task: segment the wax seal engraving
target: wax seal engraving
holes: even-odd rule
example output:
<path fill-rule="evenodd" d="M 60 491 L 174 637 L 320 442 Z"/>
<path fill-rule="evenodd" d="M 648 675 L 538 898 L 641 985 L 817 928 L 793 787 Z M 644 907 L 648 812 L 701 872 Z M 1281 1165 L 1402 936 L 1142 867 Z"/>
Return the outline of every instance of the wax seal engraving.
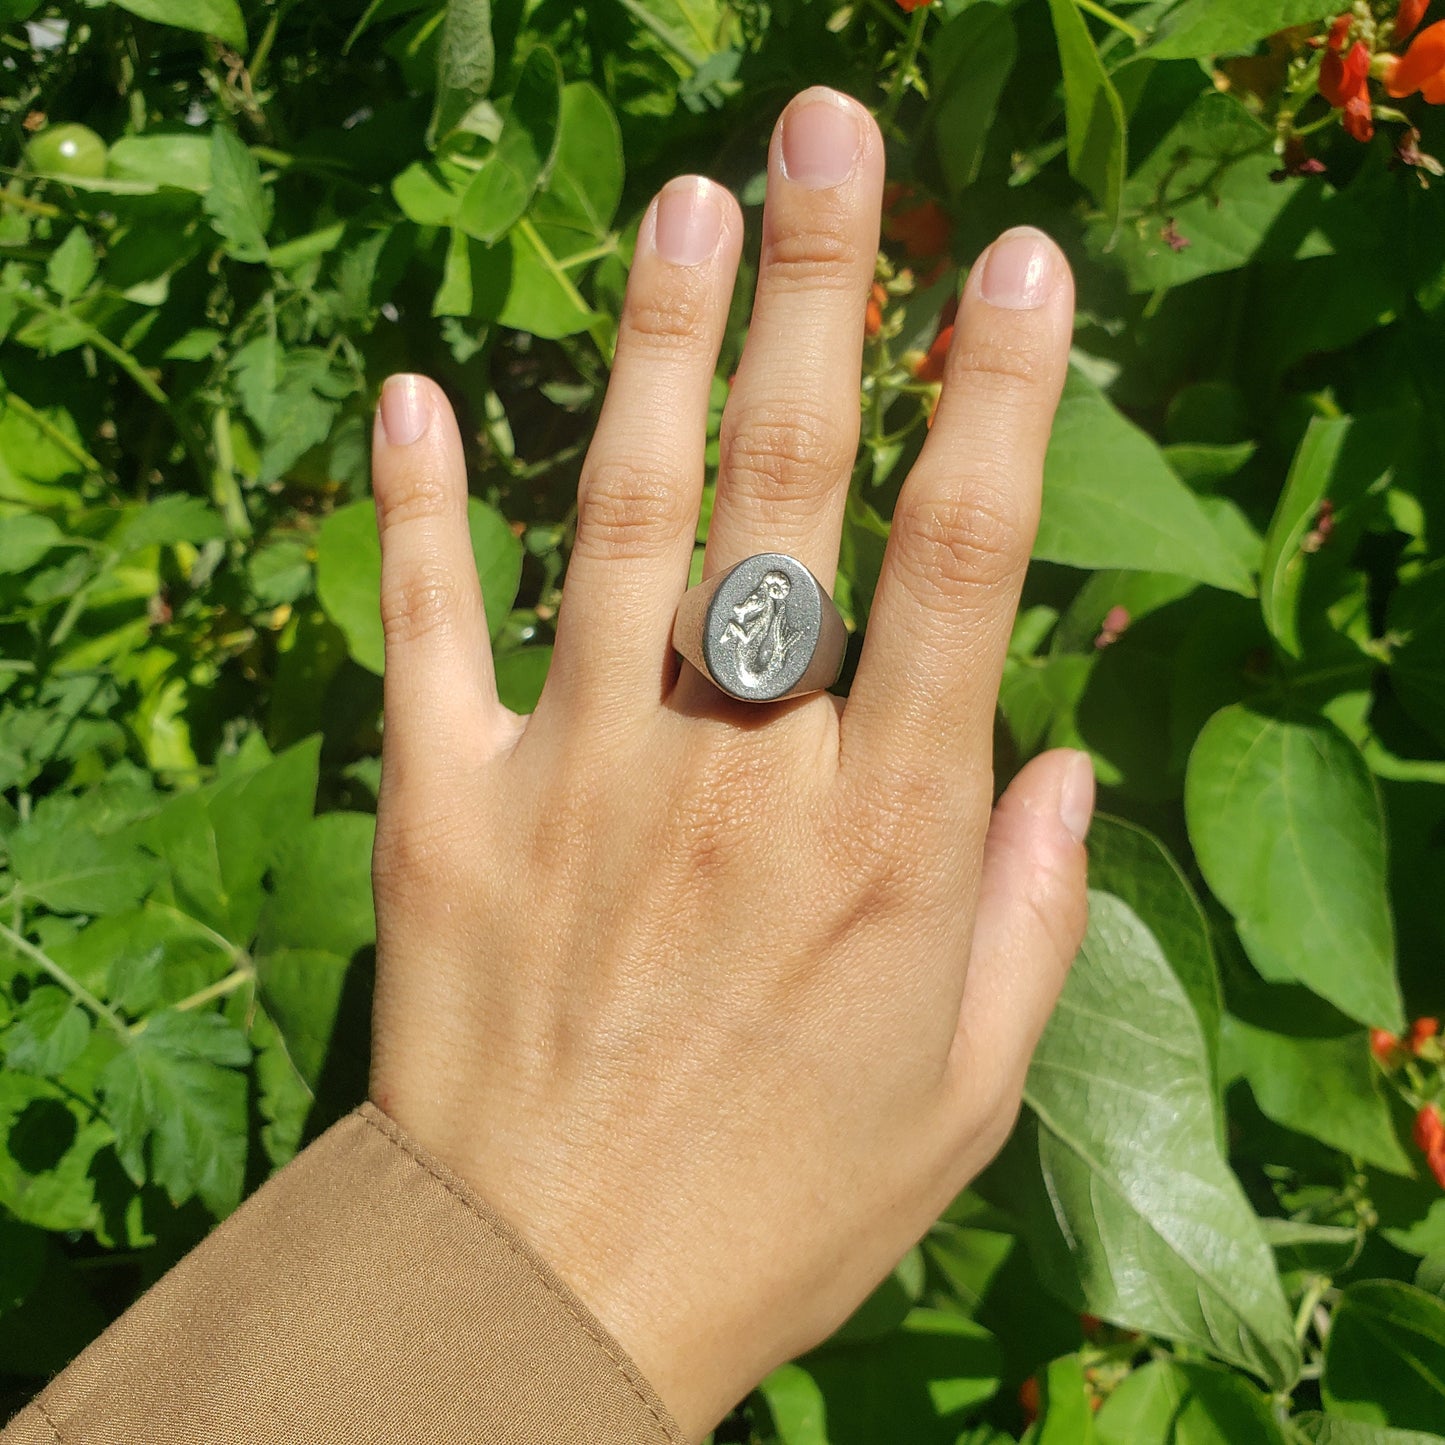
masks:
<path fill-rule="evenodd" d="M 722 633 L 723 641 L 734 644 L 738 678 L 749 688 L 765 688 L 784 666 L 789 655 L 805 636 L 802 628 L 789 627 L 787 601 L 793 587 L 789 577 L 781 570 L 771 570 L 744 600 L 733 607 Z"/>

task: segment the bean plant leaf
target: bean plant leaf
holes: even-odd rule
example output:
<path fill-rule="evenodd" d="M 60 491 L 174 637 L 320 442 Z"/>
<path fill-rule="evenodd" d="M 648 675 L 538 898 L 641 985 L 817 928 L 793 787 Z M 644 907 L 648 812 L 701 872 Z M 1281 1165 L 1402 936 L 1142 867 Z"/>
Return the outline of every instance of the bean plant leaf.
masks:
<path fill-rule="evenodd" d="M 1391 597 L 1388 618 L 1388 631 L 1398 642 L 1392 654 L 1390 677 L 1393 689 L 1410 716 L 1439 740 L 1445 743 L 1445 565 L 1436 563 L 1400 585 Z"/>
<path fill-rule="evenodd" d="M 1155 443 L 1121 414 L 1077 369 L 1069 375 L 1047 454 L 1042 512 L 1034 556 L 1074 567 L 1166 572 L 1250 596 L 1253 584 L 1195 497 L 1172 472 Z"/>
<path fill-rule="evenodd" d="M 1364 1162 L 1397 1174 L 1413 1174 L 1413 1167 L 1395 1132 L 1390 1109 L 1369 1051 L 1367 1034 L 1362 1030 L 1331 1037 L 1298 1036 L 1254 1026 L 1237 1019 L 1227 1021 L 1228 1059 L 1247 1081 L 1262 1112 L 1281 1126 L 1317 1139 Z"/>
<path fill-rule="evenodd" d="M 153 1016 L 103 1071 L 101 1086 L 121 1162 L 137 1185 L 151 1177 L 178 1205 L 197 1195 L 218 1218 L 228 1214 L 240 1200 L 245 1165 L 247 1081 L 242 1069 L 250 1062 L 251 1050 L 243 1034 L 218 1014 L 168 1011 Z M 151 1145 L 147 1169 L 146 1142 Z"/>
<path fill-rule="evenodd" d="M 1423 1431 L 1435 1430 L 1445 1419 L 1445 1300 L 1408 1284 L 1390 1280 L 1365 1280 L 1348 1286 L 1334 1314 L 1327 1342 L 1321 1390 L 1328 1413 L 1365 1423 Z"/>
<path fill-rule="evenodd" d="M 999 4 L 975 4 L 945 23 L 928 48 L 933 68 L 929 110 L 925 122 L 924 144 L 932 138 L 946 192 L 955 197 L 977 180 L 1005 86 L 1014 69 L 1018 50 L 1017 29 L 1009 9 Z"/>
<path fill-rule="evenodd" d="M 323 524 L 317 536 L 317 591 L 323 606 L 345 636 L 353 659 L 367 669 L 380 675 L 384 666 L 384 638 L 380 615 L 381 558 L 373 505 L 368 500 L 337 509 Z M 468 525 L 490 629 L 495 637 L 512 606 L 520 580 L 523 548 L 500 513 L 473 498 L 468 505 Z"/>
<path fill-rule="evenodd" d="M 543 45 L 531 51 L 523 66 L 496 145 L 462 197 L 455 222 L 461 231 L 486 244 L 493 244 L 505 234 L 527 210 L 540 185 L 544 183 L 556 155 L 562 109 L 562 71 L 556 56 Z"/>
<path fill-rule="evenodd" d="M 1098 1412 L 1097 1427 L 1100 1445 L 1244 1445 L 1291 1445 L 1263 1395 L 1242 1378 L 1209 1365 L 1157 1359 L 1129 1375 Z"/>
<path fill-rule="evenodd" d="M 1327 625 L 1327 611 L 1341 587 L 1352 583 L 1348 560 L 1363 528 L 1370 502 L 1389 483 L 1399 423 L 1393 419 L 1312 418 L 1295 456 L 1268 532 L 1261 570 L 1260 603 L 1271 634 L 1289 655 L 1300 658 L 1312 633 Z M 1327 542 L 1316 531 L 1325 502 L 1329 503 L 1330 532 Z"/>
<path fill-rule="evenodd" d="M 141 18 L 161 24 L 217 37 L 235 50 L 243 52 L 247 49 L 247 31 L 238 0 L 112 0 L 113 4 Z"/>
<path fill-rule="evenodd" d="M 1188 996 L 1204 1036 L 1212 1078 L 1216 1078 L 1222 1004 L 1218 971 L 1203 907 L 1181 868 L 1162 843 L 1146 830 L 1123 819 L 1101 814 L 1095 817 L 1088 838 L 1090 884 L 1128 905 L 1153 935 Z"/>
<path fill-rule="evenodd" d="M 589 82 L 573 82 L 562 93 L 558 137 L 552 167 L 532 207 L 531 218 L 555 254 L 564 255 L 582 246 L 595 246 L 607 238 L 621 200 L 625 170 L 622 135 L 616 115 L 603 93 Z"/>
<path fill-rule="evenodd" d="M 1155 59 L 1204 58 L 1216 55 L 1249 52 L 1259 40 L 1292 26 L 1326 19 L 1337 10 L 1325 0 L 1182 0 L 1167 13 L 1147 51 Z"/>
<path fill-rule="evenodd" d="M 1050 1362 L 1043 1373 L 1039 1385 L 1039 1417 L 1032 1430 L 1025 1438 L 1027 1445 L 1098 1445 L 1094 1408 L 1086 1382 L 1083 1362 L 1078 1354 L 1068 1354 Z"/>
<path fill-rule="evenodd" d="M 1317 1412 L 1310 1412 L 1292 1418 L 1291 1425 L 1306 1445 L 1440 1445 L 1441 1436 L 1413 1431 L 1397 1430 L 1383 1426 L 1330 1416 Z"/>
<path fill-rule="evenodd" d="M 771 1413 L 780 1445 L 863 1445 L 885 1439 L 907 1440 L 910 1445 L 954 1445 L 967 1417 L 996 1393 L 1001 1372 L 998 1351 L 987 1329 L 957 1315 L 921 1308 L 911 1312 L 898 1330 L 877 1340 L 829 1346 L 775 1372 L 759 1387 Z"/>
<path fill-rule="evenodd" d="M 211 160 L 212 184 L 203 201 L 205 211 L 230 256 L 241 262 L 263 262 L 268 254 L 267 235 L 272 215 L 272 196 L 265 186 L 255 157 L 231 129 L 218 124 L 211 133 Z"/>
<path fill-rule="evenodd" d="M 1103 210 L 1106 224 L 1117 227 L 1123 205 L 1127 144 L 1127 126 L 1123 103 L 1101 59 L 1084 17 L 1074 0 L 1048 0 L 1063 70 L 1069 170 L 1090 192 Z"/>
<path fill-rule="evenodd" d="M 1255 1216 L 1220 1150 L 1217 1106 L 1203 1037 L 1187 996 L 1152 934 L 1125 904 L 1105 893 L 1092 893 L 1088 933 L 1031 1067 L 1024 1097 L 1038 1119 L 1037 1151 L 1055 1227 L 1052 1237 L 1033 1240 L 1053 1263 L 1042 1272 L 1057 1279 L 1077 1278 L 1082 1307 L 1119 1324 L 1193 1345 L 1282 1386 L 1292 1382 L 1299 1365 L 1292 1323 L 1271 1255 Z"/>
<path fill-rule="evenodd" d="M 1387 892 L 1384 822 L 1375 786 L 1360 751 L 1333 725 L 1319 718 L 1275 716 L 1234 704 L 1216 713 L 1201 731 L 1190 756 L 1185 785 L 1185 806 L 1190 838 L 1206 882 L 1234 917 L 1242 944 L 1266 977 L 1291 976 L 1361 1023 L 1399 1030 L 1405 1021 L 1395 969 L 1393 925 Z"/>
<path fill-rule="evenodd" d="M 427 135 L 427 145 L 434 150 L 463 125 L 473 108 L 488 97 L 494 76 L 495 62 L 490 0 L 448 0 L 438 53 L 436 99 Z"/>

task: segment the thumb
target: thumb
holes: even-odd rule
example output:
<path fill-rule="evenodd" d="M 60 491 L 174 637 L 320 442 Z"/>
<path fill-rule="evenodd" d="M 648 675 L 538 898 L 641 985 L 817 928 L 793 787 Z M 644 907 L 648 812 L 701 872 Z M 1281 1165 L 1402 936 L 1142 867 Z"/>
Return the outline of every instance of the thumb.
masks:
<path fill-rule="evenodd" d="M 1084 843 L 1094 808 L 1095 786 L 1091 760 L 1086 753 L 1061 749 L 1035 757 L 1014 779 L 994 809 L 987 837 L 972 951 L 961 1007 L 955 1053 L 968 1077 L 989 1079 L 1015 1109 L 1032 1053 L 1059 996 L 1087 924 L 1087 856 Z"/>

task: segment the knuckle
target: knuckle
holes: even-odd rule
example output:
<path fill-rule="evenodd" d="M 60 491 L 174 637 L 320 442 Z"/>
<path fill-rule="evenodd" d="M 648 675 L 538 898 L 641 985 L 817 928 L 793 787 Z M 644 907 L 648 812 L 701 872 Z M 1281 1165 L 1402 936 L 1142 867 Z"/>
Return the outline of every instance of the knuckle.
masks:
<path fill-rule="evenodd" d="M 745 417 L 726 425 L 723 443 L 724 469 L 731 492 L 773 504 L 783 498 L 809 510 L 830 498 L 851 468 L 857 444 L 850 423 L 809 404 L 792 405 L 771 401 L 748 408 Z"/>
<path fill-rule="evenodd" d="M 639 294 L 629 294 L 623 317 L 622 334 L 619 341 L 619 352 L 625 348 L 655 355 L 689 357 L 701 350 L 705 343 L 707 330 L 702 299 L 693 288 L 679 287 L 665 292 L 650 288 Z"/>
<path fill-rule="evenodd" d="M 404 473 L 374 488 L 380 528 L 383 534 L 394 528 L 413 521 L 427 521 L 448 515 L 454 506 L 456 491 L 441 469 L 423 465 L 406 469 Z"/>
<path fill-rule="evenodd" d="M 969 387 L 1012 393 L 1030 391 L 1042 385 L 1047 370 L 1038 349 L 1027 344 L 997 340 L 979 341 L 961 337 L 954 345 L 950 358 L 951 379 Z"/>
<path fill-rule="evenodd" d="M 433 560 L 425 560 L 409 567 L 393 578 L 384 579 L 380 599 L 381 617 L 385 642 L 388 649 L 447 631 L 453 624 L 459 610 L 461 594 L 457 580 L 446 567 Z"/>
<path fill-rule="evenodd" d="M 970 590 L 1000 591 L 1014 584 L 1028 560 L 1030 541 L 1028 529 L 1014 505 L 996 491 L 980 488 L 964 499 L 921 500 L 898 510 L 893 523 L 900 557 L 912 582 L 930 592 L 951 595 Z"/>
<path fill-rule="evenodd" d="M 762 274 L 765 285 L 784 290 L 805 289 L 810 292 L 851 292 L 857 288 L 857 274 L 862 258 L 859 246 L 849 237 L 825 224 L 782 227 L 767 240 L 762 257 Z M 862 313 L 863 302 L 860 296 L 857 310 Z"/>
<path fill-rule="evenodd" d="M 577 531 L 574 551 L 608 560 L 625 560 L 651 557 L 675 544 L 679 535 L 689 533 L 695 525 L 676 480 L 661 469 L 611 459 L 590 463 L 579 486 Z"/>

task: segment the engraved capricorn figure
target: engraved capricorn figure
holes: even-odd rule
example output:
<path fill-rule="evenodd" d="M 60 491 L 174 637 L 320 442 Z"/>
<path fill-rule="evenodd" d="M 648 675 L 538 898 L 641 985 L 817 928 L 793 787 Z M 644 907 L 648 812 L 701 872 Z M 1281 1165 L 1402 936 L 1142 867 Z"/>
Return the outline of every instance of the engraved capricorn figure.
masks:
<path fill-rule="evenodd" d="M 784 572 L 774 570 L 768 572 L 749 596 L 731 609 L 731 619 L 724 628 L 723 639 L 735 644 L 738 677 L 746 686 L 755 687 L 766 682 L 782 667 L 788 655 L 803 636 L 803 630 L 788 628 L 786 600 L 791 590 L 791 581 Z"/>

